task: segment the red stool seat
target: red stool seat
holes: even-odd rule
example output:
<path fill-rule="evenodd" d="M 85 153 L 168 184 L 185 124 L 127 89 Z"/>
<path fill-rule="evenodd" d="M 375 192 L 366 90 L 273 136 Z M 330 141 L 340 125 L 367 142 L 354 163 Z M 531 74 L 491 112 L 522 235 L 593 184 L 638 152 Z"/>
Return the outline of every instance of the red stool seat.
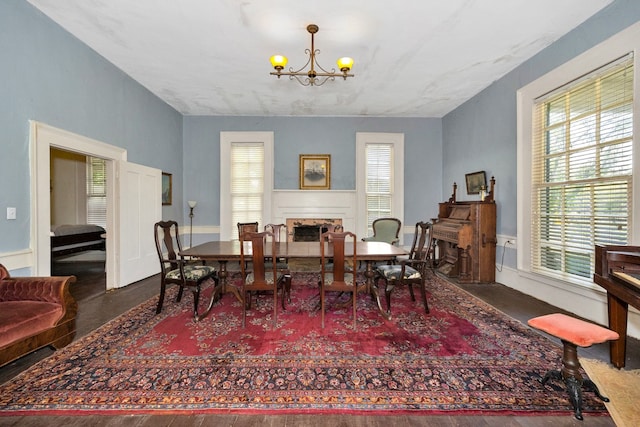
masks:
<path fill-rule="evenodd" d="M 608 403 L 609 399 L 601 395 L 596 385 L 590 380 L 584 380 L 580 372 L 580 365 L 577 354 L 577 346 L 588 347 L 595 344 L 618 339 L 619 334 L 601 326 L 559 313 L 555 313 L 530 319 L 527 323 L 532 327 L 538 329 L 560 339 L 563 344 L 562 370 L 550 370 L 540 382 L 544 385 L 551 378 L 563 380 L 566 386 L 569 398 L 574 408 L 574 414 L 577 419 L 582 420 L 582 387 L 592 391 L 603 401 Z"/>
<path fill-rule="evenodd" d="M 528 324 L 533 327 L 556 337 L 570 342 L 581 347 L 588 347 L 595 344 L 618 339 L 619 337 L 618 333 L 604 327 L 569 316 L 559 313 L 555 313 L 534 318 L 529 320 Z"/>

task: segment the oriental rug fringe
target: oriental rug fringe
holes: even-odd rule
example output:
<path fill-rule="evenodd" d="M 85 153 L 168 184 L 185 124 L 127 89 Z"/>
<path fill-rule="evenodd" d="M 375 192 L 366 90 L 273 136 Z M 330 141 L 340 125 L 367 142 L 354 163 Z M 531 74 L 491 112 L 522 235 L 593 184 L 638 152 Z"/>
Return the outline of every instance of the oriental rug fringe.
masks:
<path fill-rule="evenodd" d="M 203 321 L 192 321 L 190 293 L 185 293 L 182 303 L 174 303 L 175 292 L 169 292 L 162 314 L 155 315 L 155 297 L 67 346 L 0 387 L 0 415 L 182 413 L 271 413 L 286 414 L 317 413 L 400 414 L 571 415 L 573 411 L 562 383 L 549 380 L 545 387 L 538 381 L 549 369 L 561 367 L 561 347 L 441 278 L 433 277 L 428 285 L 431 313 L 426 315 L 420 300 L 412 302 L 407 288 L 397 288 L 393 295 L 393 318 L 385 321 L 368 295 L 358 295 L 358 327 L 353 330 L 350 305 L 340 309 L 333 299 L 329 301 L 325 330 L 320 327 L 318 276 L 312 273 L 293 273 L 292 300 L 285 311 L 278 307 L 277 325 L 273 326 L 271 295 L 258 295 L 247 315 L 247 327 L 242 329 L 242 305 L 230 294 L 225 295 Z M 584 414 L 606 414 L 605 406 L 590 393 L 584 393 Z"/>

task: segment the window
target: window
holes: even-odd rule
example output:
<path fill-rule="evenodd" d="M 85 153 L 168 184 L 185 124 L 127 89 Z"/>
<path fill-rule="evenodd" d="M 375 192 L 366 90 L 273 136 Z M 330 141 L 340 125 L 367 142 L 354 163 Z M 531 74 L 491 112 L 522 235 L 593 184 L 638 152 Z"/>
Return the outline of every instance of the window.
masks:
<path fill-rule="evenodd" d="M 392 164 L 393 144 L 382 144 L 372 143 L 365 146 L 366 158 L 366 205 L 367 231 L 372 232 L 372 224 L 375 219 L 379 218 L 392 216 L 392 201 L 393 195 Z"/>
<path fill-rule="evenodd" d="M 231 209 L 232 225 L 241 222 L 257 222 L 264 225 L 263 217 L 264 179 L 264 145 L 259 143 L 232 143 L 231 148 Z M 232 232 L 232 239 L 239 239 L 237 227 Z"/>
<path fill-rule="evenodd" d="M 632 226 L 640 220 L 640 200 L 637 182 L 640 163 L 637 159 L 638 142 L 634 135 L 638 133 L 637 88 L 638 68 L 636 63 L 640 46 L 640 24 L 635 24 L 521 88 L 517 93 L 518 119 L 517 125 L 518 135 L 518 233 L 517 262 L 520 273 L 536 273 L 540 281 L 559 280 L 568 285 L 593 287 L 594 246 L 598 244 L 636 245 L 640 238 L 640 228 Z"/>
<path fill-rule="evenodd" d="M 403 159 L 403 148 L 404 134 L 374 133 L 358 133 L 356 138 L 358 163 L 358 187 L 364 190 L 358 192 L 359 206 L 358 212 L 363 212 L 362 216 L 366 218 L 366 223 L 360 233 L 364 235 L 373 235 L 372 224 L 375 219 L 383 217 L 395 217 L 403 220 L 403 175 L 402 171 Z"/>
<path fill-rule="evenodd" d="M 106 210 L 107 206 L 106 193 L 106 160 L 94 157 L 87 157 L 87 223 L 106 227 Z"/>
<path fill-rule="evenodd" d="M 627 244 L 629 240 L 630 205 L 632 184 L 633 90 L 633 58 L 626 57 L 556 91 L 537 101 L 534 111 L 534 149 L 532 163 L 532 266 L 534 271 L 591 279 L 593 272 L 593 249 L 595 244 Z"/>
<path fill-rule="evenodd" d="M 221 188 L 220 193 L 220 240 L 238 240 L 237 222 L 258 222 L 261 228 L 269 221 L 271 208 L 271 194 L 273 187 L 273 132 L 221 132 L 220 137 L 221 160 L 220 165 Z"/>

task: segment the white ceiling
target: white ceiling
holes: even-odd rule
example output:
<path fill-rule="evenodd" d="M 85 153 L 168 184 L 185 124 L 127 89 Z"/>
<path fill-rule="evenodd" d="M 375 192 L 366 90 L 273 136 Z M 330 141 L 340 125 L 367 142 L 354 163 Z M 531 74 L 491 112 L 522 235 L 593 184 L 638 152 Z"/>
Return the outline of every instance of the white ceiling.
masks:
<path fill-rule="evenodd" d="M 187 115 L 439 117 L 449 112 L 574 28 L 613 0 L 204 0 L 26 0 L 181 113 Z M 270 55 L 280 53 L 290 58 L 287 68 L 301 69 L 308 59 L 304 49 L 310 49 L 310 36 L 305 29 L 310 22 L 320 26 L 315 38 L 315 48 L 321 50 L 316 59 L 323 68 L 331 70 L 340 56 L 354 57 L 353 78 L 329 81 L 322 86 L 305 87 L 287 77 L 277 78 L 271 75 Z"/>

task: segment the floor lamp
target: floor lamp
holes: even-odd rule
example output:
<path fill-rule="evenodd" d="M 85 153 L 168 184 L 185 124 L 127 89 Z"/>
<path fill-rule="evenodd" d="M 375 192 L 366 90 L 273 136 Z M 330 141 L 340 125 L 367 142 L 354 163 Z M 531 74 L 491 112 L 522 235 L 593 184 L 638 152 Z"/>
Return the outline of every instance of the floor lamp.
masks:
<path fill-rule="evenodd" d="M 192 238 L 193 224 L 193 220 L 194 212 L 193 214 L 194 209 L 198 202 L 194 201 L 188 201 L 188 205 L 190 209 L 189 215 L 190 219 L 190 242 L 189 247 L 192 247 Z"/>

